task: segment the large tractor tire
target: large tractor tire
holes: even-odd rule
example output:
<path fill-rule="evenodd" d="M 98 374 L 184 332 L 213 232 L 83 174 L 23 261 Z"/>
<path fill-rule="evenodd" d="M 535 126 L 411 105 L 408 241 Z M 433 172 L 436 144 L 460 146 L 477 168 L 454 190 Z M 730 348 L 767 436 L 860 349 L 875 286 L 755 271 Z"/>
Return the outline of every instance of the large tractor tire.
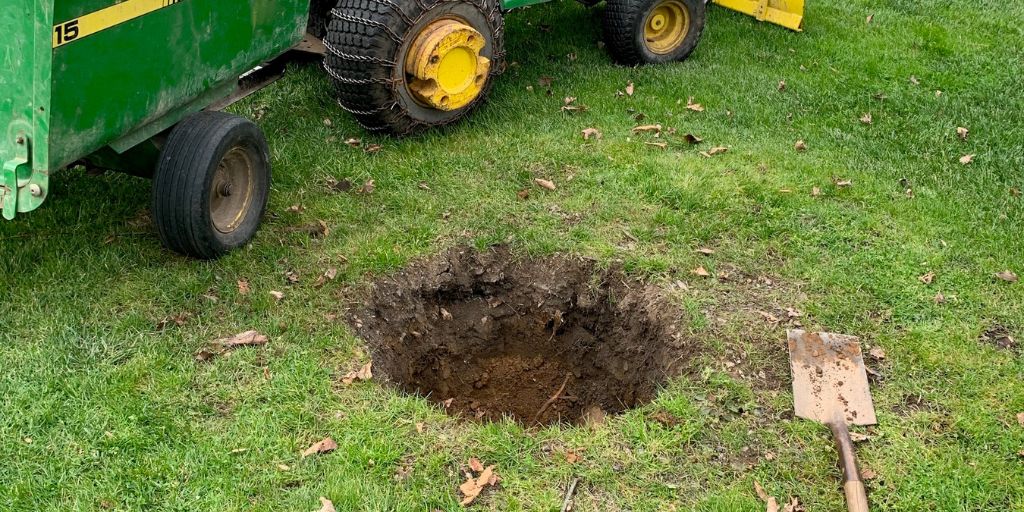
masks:
<path fill-rule="evenodd" d="M 154 177 L 152 201 L 152 216 L 160 238 L 166 247 L 183 254 L 202 259 L 215 259 L 245 244 L 256 234 L 265 210 L 269 194 L 271 171 L 268 145 L 260 128 L 245 118 L 217 111 L 204 111 L 192 115 L 179 123 L 172 129 L 162 150 Z"/>
<path fill-rule="evenodd" d="M 607 0 L 604 16 L 604 29 L 606 45 L 614 59 L 621 64 L 632 65 L 663 63 L 684 60 L 691 54 L 700 40 L 705 22 L 706 0 Z"/>
<path fill-rule="evenodd" d="M 334 0 L 310 0 L 310 8 L 308 21 L 307 32 L 320 39 L 325 37 L 328 23 L 330 19 L 329 15 L 330 11 L 334 5 Z"/>
<path fill-rule="evenodd" d="M 339 0 L 327 28 L 325 68 L 335 82 L 340 105 L 355 116 L 359 123 L 369 130 L 382 130 L 401 135 L 455 122 L 480 105 L 485 99 L 495 78 L 504 68 L 504 26 L 499 0 Z"/>

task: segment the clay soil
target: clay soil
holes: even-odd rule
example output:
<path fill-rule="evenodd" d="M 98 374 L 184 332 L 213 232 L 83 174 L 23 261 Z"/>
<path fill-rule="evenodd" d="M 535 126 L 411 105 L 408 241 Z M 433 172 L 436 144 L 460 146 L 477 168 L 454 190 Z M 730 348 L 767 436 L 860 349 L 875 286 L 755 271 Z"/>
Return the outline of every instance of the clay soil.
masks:
<path fill-rule="evenodd" d="M 661 383 L 684 370 L 698 349 L 697 343 L 678 334 L 685 317 L 656 287 L 628 279 L 617 269 L 599 269 L 593 260 L 558 256 L 539 259 L 515 259 L 505 246 L 484 250 L 454 249 L 437 257 L 412 264 L 404 270 L 375 282 L 363 307 L 349 318 L 354 328 L 368 343 L 376 373 L 405 392 L 418 394 L 444 406 L 449 413 L 481 420 L 497 420 L 507 416 L 528 425 L 561 422 L 574 423 L 635 407 L 653 399 Z"/>

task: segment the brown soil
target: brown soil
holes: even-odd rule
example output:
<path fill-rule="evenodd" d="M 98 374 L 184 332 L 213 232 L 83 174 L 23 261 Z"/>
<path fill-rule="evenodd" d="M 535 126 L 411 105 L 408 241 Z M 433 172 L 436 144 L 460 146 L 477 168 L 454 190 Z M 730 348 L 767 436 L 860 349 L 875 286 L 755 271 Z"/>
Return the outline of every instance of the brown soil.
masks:
<path fill-rule="evenodd" d="M 454 249 L 435 258 L 415 263 L 401 272 L 375 282 L 364 306 L 349 319 L 360 336 L 367 340 L 376 372 L 404 391 L 419 394 L 445 406 L 449 412 L 483 420 L 495 420 L 508 416 L 525 424 L 584 421 L 585 417 L 622 411 L 653 400 L 659 386 L 671 376 L 682 373 L 698 350 L 697 343 L 679 334 L 678 325 L 684 322 L 683 312 L 668 302 L 659 288 L 628 279 L 618 269 L 600 270 L 592 260 L 559 256 L 530 260 L 515 260 L 505 246 L 479 252 L 469 249 Z"/>
<path fill-rule="evenodd" d="M 1015 350 L 1018 345 L 1009 328 L 997 323 L 994 323 L 979 335 L 979 341 L 992 345 L 1001 350 Z"/>

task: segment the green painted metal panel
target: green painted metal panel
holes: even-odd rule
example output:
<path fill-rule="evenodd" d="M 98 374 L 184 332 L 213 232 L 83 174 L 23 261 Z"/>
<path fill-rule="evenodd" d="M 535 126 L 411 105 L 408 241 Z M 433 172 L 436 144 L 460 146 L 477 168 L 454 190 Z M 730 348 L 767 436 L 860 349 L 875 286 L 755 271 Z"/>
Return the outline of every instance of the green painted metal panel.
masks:
<path fill-rule="evenodd" d="M 502 10 L 508 10 L 531 5 L 543 3 L 547 2 L 552 0 L 502 0 Z"/>
<path fill-rule="evenodd" d="M 0 10 L 0 45 L 5 65 L 0 74 L 0 159 L 2 178 L 18 177 L 17 207 L 7 211 L 14 201 L 3 200 L 4 214 L 35 209 L 45 198 L 48 174 L 127 136 L 164 128 L 215 100 L 210 94 L 226 90 L 243 72 L 286 51 L 302 38 L 308 18 L 309 0 L 4 0 L 16 4 Z M 18 145 L 12 132 L 25 133 L 27 144 Z"/>

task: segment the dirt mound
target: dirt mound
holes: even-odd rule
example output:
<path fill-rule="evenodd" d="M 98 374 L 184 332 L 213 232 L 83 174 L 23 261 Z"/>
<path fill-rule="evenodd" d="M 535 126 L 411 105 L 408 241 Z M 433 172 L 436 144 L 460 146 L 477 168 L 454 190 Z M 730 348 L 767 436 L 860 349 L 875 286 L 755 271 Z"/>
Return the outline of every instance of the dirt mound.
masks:
<path fill-rule="evenodd" d="M 376 371 L 403 391 L 420 394 L 465 417 L 490 420 L 509 416 L 525 424 L 584 421 L 585 417 L 619 412 L 652 400 L 660 384 L 686 367 L 697 350 L 696 343 L 680 335 L 678 327 L 685 319 L 681 310 L 667 302 L 659 288 L 626 278 L 618 269 L 602 270 L 591 260 L 561 256 L 517 261 L 504 246 L 480 252 L 469 249 L 455 249 L 375 282 L 363 309 L 350 318 L 353 327 L 368 343 Z"/>

